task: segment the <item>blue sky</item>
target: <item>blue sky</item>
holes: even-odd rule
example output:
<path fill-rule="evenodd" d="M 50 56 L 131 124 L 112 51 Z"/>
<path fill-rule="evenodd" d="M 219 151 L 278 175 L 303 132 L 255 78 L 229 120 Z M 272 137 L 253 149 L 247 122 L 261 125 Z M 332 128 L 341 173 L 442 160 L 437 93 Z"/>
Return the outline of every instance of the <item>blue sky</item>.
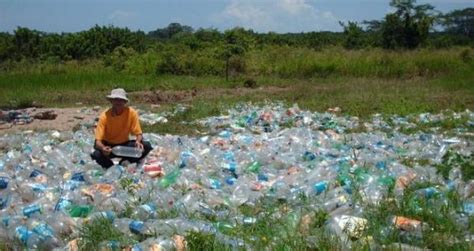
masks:
<path fill-rule="evenodd" d="M 380 19 L 387 13 L 391 11 L 388 0 L 0 0 L 0 31 L 12 32 L 18 26 L 26 27 L 48 32 L 74 32 L 88 29 L 96 24 L 103 25 L 112 25 L 120 27 L 127 27 L 133 30 L 141 30 L 146 32 L 164 27 L 173 22 L 177 22 L 197 28 L 217 28 L 221 31 L 238 26 L 252 29 L 258 32 L 267 32 L 272 31 L 280 33 L 287 32 L 322 31 L 341 31 L 338 21 L 358 21 Z M 418 4 L 427 3 L 432 4 L 438 10 L 443 12 L 470 7 L 474 7 L 474 0 L 440 0 L 426 1 L 418 0 Z"/>

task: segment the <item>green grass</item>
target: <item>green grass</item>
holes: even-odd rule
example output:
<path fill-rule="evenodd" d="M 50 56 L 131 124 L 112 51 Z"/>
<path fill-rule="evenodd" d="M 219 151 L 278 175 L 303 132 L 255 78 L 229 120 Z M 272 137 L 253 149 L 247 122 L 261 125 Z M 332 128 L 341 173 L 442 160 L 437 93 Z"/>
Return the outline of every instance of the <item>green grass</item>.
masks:
<path fill-rule="evenodd" d="M 457 48 L 442 50 L 422 50 L 395 52 L 373 49 L 369 50 L 349 51 L 338 48 L 332 48 L 321 51 L 300 48 L 271 47 L 256 51 L 251 51 L 246 56 L 246 72 L 227 80 L 222 76 L 176 76 L 156 75 L 152 72 L 140 73 L 140 71 L 115 71 L 98 60 L 81 62 L 73 61 L 62 64 L 54 63 L 39 63 L 19 62 L 0 74 L 0 108 L 19 108 L 33 105 L 54 106 L 73 106 L 79 102 L 89 105 L 106 105 L 107 101 L 103 98 L 113 87 L 121 86 L 131 93 L 133 106 L 147 103 L 143 91 L 150 93 L 168 93 L 167 99 L 157 102 L 162 104 L 187 103 L 200 106 L 193 111 L 203 114 L 209 109 L 205 106 L 230 105 L 243 101 L 281 100 L 290 104 L 297 102 L 302 108 L 317 111 L 323 111 L 327 108 L 337 106 L 341 107 L 344 113 L 363 117 L 374 113 L 395 114 L 404 114 L 439 111 L 445 109 L 460 110 L 474 108 L 474 70 L 474 62 L 463 60 L 462 52 L 471 49 Z M 258 89 L 235 88 L 244 86 L 244 82 L 249 79 L 255 79 Z M 195 89 L 198 94 L 192 98 L 180 99 L 179 95 L 188 94 Z"/>
<path fill-rule="evenodd" d="M 436 194 L 432 197 L 426 198 L 418 194 L 417 190 L 428 187 L 437 187 L 432 184 L 426 183 L 424 184 L 415 184 L 405 190 L 403 197 L 399 198 L 398 202 L 394 200 L 391 196 L 387 197 L 378 207 L 367 207 L 364 213 L 366 218 L 370 219 L 368 228 L 366 234 L 372 236 L 377 243 L 386 244 L 401 242 L 411 245 L 429 248 L 436 250 L 445 250 L 454 248 L 454 250 L 469 250 L 469 244 L 464 241 L 463 229 L 470 226 L 463 226 L 456 223 L 454 213 L 459 211 L 461 201 L 457 194 L 453 191 L 443 192 Z M 395 216 L 401 216 L 421 221 L 423 226 L 421 231 L 418 233 L 408 231 L 398 230 L 390 220 Z M 457 239 L 457 243 L 452 241 Z"/>
<path fill-rule="evenodd" d="M 437 170 L 443 177 L 448 178 L 450 171 L 454 168 L 459 168 L 461 172 L 464 181 L 468 181 L 474 179 L 474 157 L 473 159 L 474 153 L 468 156 L 464 156 L 460 154 L 453 151 L 449 151 L 443 156 L 441 164 L 436 165 Z"/>
<path fill-rule="evenodd" d="M 132 244 L 136 241 L 128 237 L 114 227 L 112 223 L 108 219 L 104 218 L 99 218 L 80 227 L 78 237 L 79 237 L 78 246 L 80 250 L 92 250 L 97 249 L 101 243 L 109 241 L 116 241 L 124 246 Z"/>

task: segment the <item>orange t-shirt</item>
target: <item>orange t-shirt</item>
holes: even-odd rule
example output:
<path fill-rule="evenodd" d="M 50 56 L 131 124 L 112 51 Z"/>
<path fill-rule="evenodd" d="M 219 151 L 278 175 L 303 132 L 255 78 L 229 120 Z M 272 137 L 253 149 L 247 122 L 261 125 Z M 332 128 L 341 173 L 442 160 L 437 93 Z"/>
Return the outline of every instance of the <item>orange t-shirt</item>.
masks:
<path fill-rule="evenodd" d="M 95 136 L 96 140 L 104 141 L 108 142 L 112 144 L 118 144 L 123 143 L 129 140 L 129 134 L 137 135 L 142 134 L 141 126 L 140 125 L 137 112 L 133 108 L 129 107 L 125 107 L 125 110 L 121 113 L 123 114 L 112 116 L 112 109 L 103 112 L 100 116 L 95 132 Z"/>

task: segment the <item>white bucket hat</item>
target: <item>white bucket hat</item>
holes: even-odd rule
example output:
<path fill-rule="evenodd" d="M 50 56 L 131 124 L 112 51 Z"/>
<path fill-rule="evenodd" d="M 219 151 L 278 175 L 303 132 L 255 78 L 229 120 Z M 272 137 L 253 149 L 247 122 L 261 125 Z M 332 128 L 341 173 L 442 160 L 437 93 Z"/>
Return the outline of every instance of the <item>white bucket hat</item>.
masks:
<path fill-rule="evenodd" d="M 107 96 L 108 99 L 122 99 L 128 101 L 129 101 L 126 95 L 128 95 L 127 94 L 124 89 L 120 88 L 117 88 L 112 90 L 110 95 Z"/>

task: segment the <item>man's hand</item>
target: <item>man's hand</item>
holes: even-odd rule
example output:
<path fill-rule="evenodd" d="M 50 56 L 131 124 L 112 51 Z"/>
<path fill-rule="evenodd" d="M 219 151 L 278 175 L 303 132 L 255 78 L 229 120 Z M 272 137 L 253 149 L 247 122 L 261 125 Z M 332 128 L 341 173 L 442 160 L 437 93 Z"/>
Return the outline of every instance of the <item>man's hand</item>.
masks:
<path fill-rule="evenodd" d="M 112 148 L 108 146 L 104 146 L 102 149 L 102 153 L 106 156 L 109 156 L 111 154 L 112 150 Z"/>
<path fill-rule="evenodd" d="M 142 142 L 137 140 L 135 143 L 135 147 L 140 149 L 142 152 L 144 149 L 144 147 L 142 143 L 140 143 Z"/>

